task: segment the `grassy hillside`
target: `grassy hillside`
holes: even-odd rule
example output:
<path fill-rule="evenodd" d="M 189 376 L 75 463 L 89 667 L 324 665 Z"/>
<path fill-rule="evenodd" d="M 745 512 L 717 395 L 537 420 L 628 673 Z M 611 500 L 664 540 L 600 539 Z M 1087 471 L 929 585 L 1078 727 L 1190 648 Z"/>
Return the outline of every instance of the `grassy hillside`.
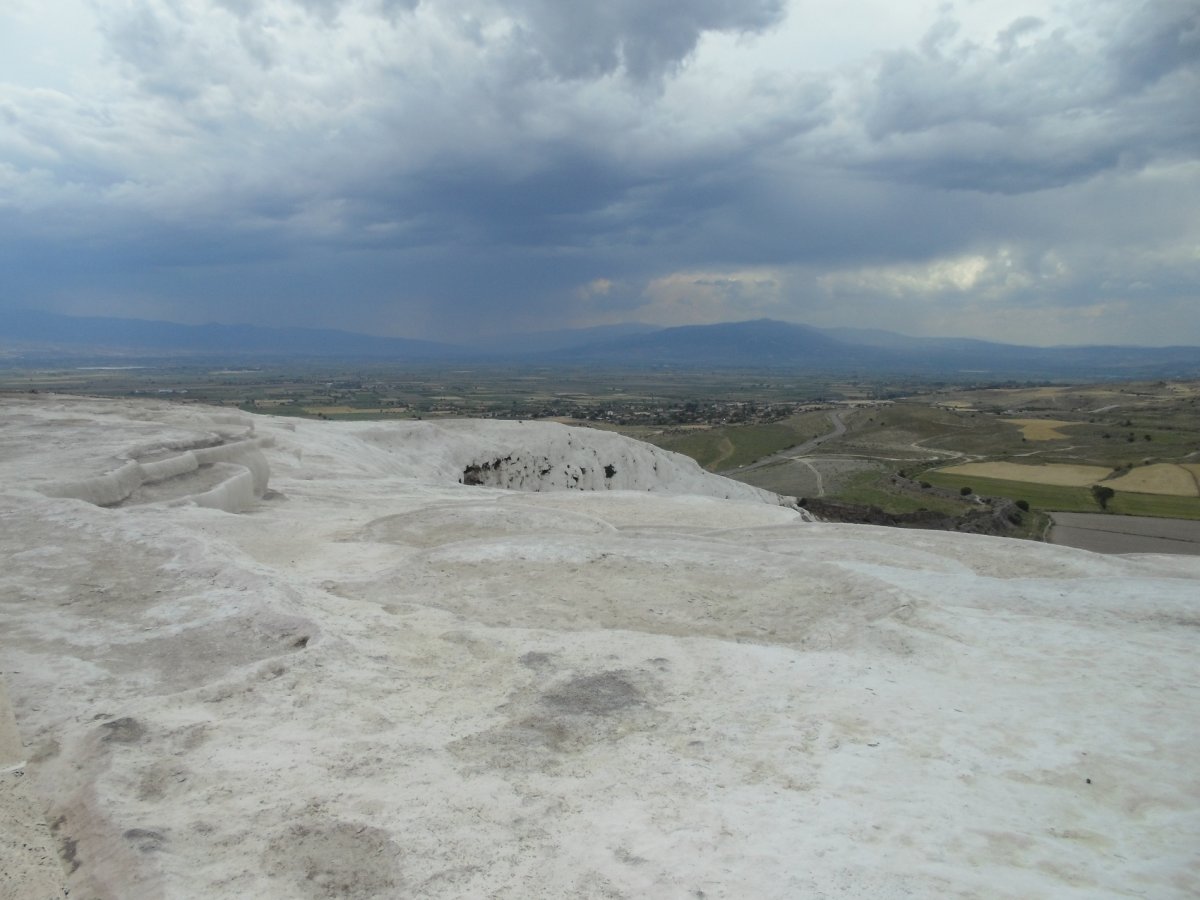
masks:
<path fill-rule="evenodd" d="M 811 412 L 794 415 L 776 423 L 744 425 L 721 425 L 704 428 L 644 430 L 639 434 L 625 428 L 621 430 L 657 446 L 689 456 L 711 471 L 734 469 L 804 442 L 831 429 L 828 413 L 822 412 Z"/>

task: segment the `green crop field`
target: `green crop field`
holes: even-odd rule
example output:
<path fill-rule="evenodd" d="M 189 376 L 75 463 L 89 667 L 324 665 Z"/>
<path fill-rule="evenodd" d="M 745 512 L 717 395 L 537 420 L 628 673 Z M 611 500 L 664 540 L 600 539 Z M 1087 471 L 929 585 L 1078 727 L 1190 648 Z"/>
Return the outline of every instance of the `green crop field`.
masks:
<path fill-rule="evenodd" d="M 979 495 L 1005 497 L 1013 500 L 1024 499 L 1034 508 L 1049 511 L 1078 512 L 1100 512 L 1101 508 L 1089 488 L 1035 484 L 1035 483 L 976 477 L 930 471 L 920 477 L 932 484 L 952 489 L 970 486 Z M 1200 519 L 1200 498 L 1149 494 L 1118 491 L 1108 503 L 1108 511 L 1117 514 L 1192 519 Z"/>
<path fill-rule="evenodd" d="M 1108 505 L 1109 511 L 1119 514 L 1200 520 L 1200 498 L 1135 493 L 1118 491 Z"/>
<path fill-rule="evenodd" d="M 1084 512 L 1099 512 L 1100 508 L 1089 488 L 1040 484 L 930 471 L 924 473 L 920 478 L 937 486 L 957 490 L 967 486 L 980 496 L 993 496 L 1004 497 L 1014 500 L 1025 500 L 1033 507 L 1045 510 Z"/>

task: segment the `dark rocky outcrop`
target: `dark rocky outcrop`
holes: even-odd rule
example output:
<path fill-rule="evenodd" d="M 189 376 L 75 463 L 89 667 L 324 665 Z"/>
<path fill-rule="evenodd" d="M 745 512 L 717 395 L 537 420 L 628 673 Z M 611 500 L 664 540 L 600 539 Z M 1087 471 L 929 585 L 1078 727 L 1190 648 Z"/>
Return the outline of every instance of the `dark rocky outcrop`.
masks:
<path fill-rule="evenodd" d="M 824 522 L 865 524 L 896 527 L 951 531 L 998 536 L 1011 536 L 1016 528 L 1023 520 L 1023 514 L 1013 501 L 1002 498 L 981 499 L 979 508 L 958 516 L 927 509 L 904 513 L 890 513 L 872 505 L 860 505 L 819 498 L 798 498 L 798 505 Z"/>

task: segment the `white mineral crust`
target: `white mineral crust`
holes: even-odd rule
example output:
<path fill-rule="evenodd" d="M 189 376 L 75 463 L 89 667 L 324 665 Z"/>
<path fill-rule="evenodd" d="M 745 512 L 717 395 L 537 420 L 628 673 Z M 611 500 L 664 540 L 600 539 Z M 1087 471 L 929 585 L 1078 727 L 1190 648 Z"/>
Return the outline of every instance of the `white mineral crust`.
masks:
<path fill-rule="evenodd" d="M 1200 896 L 1200 557 L 1111 556 L 998 538 L 810 522 L 775 496 L 702 472 L 691 461 L 609 433 L 535 422 L 337 423 L 283 420 L 195 406 L 38 396 L 0 400 L 0 664 L 25 750 L 24 782 L 52 829 L 72 898 L 807 898 L 811 897 L 1180 898 Z M 6 840 L 0 869 L 17 872 L 25 848 Z"/>

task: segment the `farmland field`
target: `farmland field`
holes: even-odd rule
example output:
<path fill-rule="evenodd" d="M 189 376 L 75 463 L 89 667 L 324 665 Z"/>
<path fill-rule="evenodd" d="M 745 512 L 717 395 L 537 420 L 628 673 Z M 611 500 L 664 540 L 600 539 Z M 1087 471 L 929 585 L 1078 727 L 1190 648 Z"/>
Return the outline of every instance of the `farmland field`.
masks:
<path fill-rule="evenodd" d="M 953 475 L 1048 485 L 1085 487 L 1107 478 L 1111 473 L 1111 468 L 1100 466 L 1064 464 L 1051 463 L 1042 465 L 1034 465 L 1006 462 L 980 462 L 961 464 L 942 468 L 936 471 Z"/>
<path fill-rule="evenodd" d="M 1136 468 L 1121 476 L 1108 482 L 1109 486 L 1119 491 L 1191 497 L 1200 496 L 1197 479 L 1200 478 L 1200 465 L 1152 464 L 1152 465 Z"/>
<path fill-rule="evenodd" d="M 934 485 L 955 489 L 969 487 L 978 495 L 1003 497 L 1014 500 L 1024 500 L 1037 509 L 1073 512 L 1103 512 L 1089 487 L 1062 485 L 1040 484 L 1032 482 L 984 478 L 941 471 L 931 471 L 922 476 Z M 1200 498 L 1117 491 L 1107 505 L 1107 511 L 1112 514 L 1192 519 L 1200 519 Z"/>
<path fill-rule="evenodd" d="M 1118 492 L 1108 505 L 1108 510 L 1119 515 L 1144 516 L 1189 519 L 1200 519 L 1200 497 L 1182 497 L 1140 493 Z"/>

